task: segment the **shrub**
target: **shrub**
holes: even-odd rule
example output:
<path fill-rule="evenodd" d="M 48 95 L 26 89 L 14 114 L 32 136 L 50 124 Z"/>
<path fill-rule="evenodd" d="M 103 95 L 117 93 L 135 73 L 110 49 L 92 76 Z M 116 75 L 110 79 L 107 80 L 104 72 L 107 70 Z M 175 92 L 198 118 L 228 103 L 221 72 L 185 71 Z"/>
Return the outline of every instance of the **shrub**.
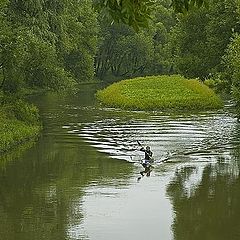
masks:
<path fill-rule="evenodd" d="M 223 80 L 219 78 L 210 78 L 212 79 L 208 79 L 204 81 L 204 85 L 205 84 L 210 88 L 214 90 L 216 92 L 220 92 L 218 93 L 225 92 L 230 92 L 231 88 L 231 84 L 230 86 L 229 81 Z"/>
<path fill-rule="evenodd" d="M 41 127 L 39 120 L 39 116 L 37 108 L 33 105 L 27 103 L 22 100 L 8 97 L 4 96 L 2 99 L 0 106 L 0 153 L 8 150 L 14 146 L 20 143 L 24 142 L 29 139 L 34 139 L 40 133 Z"/>
<path fill-rule="evenodd" d="M 13 111 L 16 118 L 17 119 L 24 122 L 31 124 L 34 124 L 38 122 L 39 120 L 39 115 L 37 107 L 32 104 L 28 104 L 25 102 L 21 100 L 18 100 L 16 103 L 14 108 Z"/>
<path fill-rule="evenodd" d="M 28 125 L 25 123 L 18 120 L 1 119 L 0 126 L 0 153 L 10 149 L 10 148 L 29 139 L 35 138 L 38 134 L 41 128 L 39 125 Z"/>

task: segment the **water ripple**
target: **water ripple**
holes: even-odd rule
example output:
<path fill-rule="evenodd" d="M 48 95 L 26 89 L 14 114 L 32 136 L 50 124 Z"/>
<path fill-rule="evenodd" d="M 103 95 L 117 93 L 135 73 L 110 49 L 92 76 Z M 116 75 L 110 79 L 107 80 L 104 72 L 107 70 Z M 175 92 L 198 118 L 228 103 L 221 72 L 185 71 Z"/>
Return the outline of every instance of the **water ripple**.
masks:
<path fill-rule="evenodd" d="M 161 113 L 146 114 L 129 112 L 122 112 L 120 111 L 113 116 L 113 111 L 105 110 L 102 109 L 100 114 L 95 117 L 95 121 L 82 124 L 67 125 L 61 126 L 70 134 L 76 134 L 101 152 L 109 154 L 112 158 L 123 159 L 130 161 L 139 161 L 144 155 L 139 151 L 139 147 L 137 144 L 137 140 L 141 142 L 143 146 L 151 145 L 155 160 L 161 160 L 171 156 L 177 158 L 181 156 L 189 156 L 189 158 L 201 161 L 205 161 L 214 158 L 215 155 L 221 153 L 222 146 L 231 148 L 232 143 L 237 141 L 233 134 L 237 122 L 235 118 L 228 113 L 223 112 L 211 112 L 198 114 L 180 115 L 164 115 Z"/>

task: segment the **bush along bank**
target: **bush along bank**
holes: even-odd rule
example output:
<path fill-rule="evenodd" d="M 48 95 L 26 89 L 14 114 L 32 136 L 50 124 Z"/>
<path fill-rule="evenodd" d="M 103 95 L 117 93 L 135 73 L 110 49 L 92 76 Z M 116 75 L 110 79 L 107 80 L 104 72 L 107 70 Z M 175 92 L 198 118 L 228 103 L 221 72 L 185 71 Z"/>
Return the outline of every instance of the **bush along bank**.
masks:
<path fill-rule="evenodd" d="M 0 153 L 6 152 L 15 146 L 24 142 L 30 139 L 33 139 L 37 137 L 42 127 L 39 120 L 39 116 L 38 109 L 33 105 L 26 102 L 22 100 L 10 99 L 12 100 L 1 99 L 0 110 Z"/>
<path fill-rule="evenodd" d="M 100 90 L 95 94 L 98 100 L 107 106 L 135 110 L 164 110 L 168 109 L 181 110 L 204 110 L 221 108 L 223 104 L 220 98 L 207 86 L 195 79 L 186 79 L 179 75 L 175 75 L 169 76 L 164 75 L 160 76 L 156 76 L 142 77 L 125 80 L 115 83 L 102 90 Z"/>

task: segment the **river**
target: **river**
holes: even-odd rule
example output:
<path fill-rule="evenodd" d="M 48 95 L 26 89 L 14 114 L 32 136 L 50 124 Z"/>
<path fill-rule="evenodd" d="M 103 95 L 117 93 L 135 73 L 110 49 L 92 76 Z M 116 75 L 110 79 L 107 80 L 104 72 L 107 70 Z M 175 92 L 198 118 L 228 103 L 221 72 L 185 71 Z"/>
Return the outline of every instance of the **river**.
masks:
<path fill-rule="evenodd" d="M 95 102 L 94 95 L 97 85 L 83 85 L 78 93 L 69 95 L 48 94 L 33 97 L 32 101 L 40 108 L 44 129 L 37 143 L 29 143 L 0 158 L 0 239 L 9 240 L 124 240 L 160 239 L 165 240 L 235 240 L 240 239 L 240 180 L 239 173 L 240 139 L 240 126 L 232 110 L 231 102 L 226 102 L 224 109 L 198 113 L 181 113 L 125 111 L 101 107 Z M 138 162 L 144 155 L 139 150 L 138 141 L 144 146 L 150 145 L 156 162 L 150 176 L 139 179 L 142 168 Z M 168 161 L 161 163 L 167 157 Z"/>

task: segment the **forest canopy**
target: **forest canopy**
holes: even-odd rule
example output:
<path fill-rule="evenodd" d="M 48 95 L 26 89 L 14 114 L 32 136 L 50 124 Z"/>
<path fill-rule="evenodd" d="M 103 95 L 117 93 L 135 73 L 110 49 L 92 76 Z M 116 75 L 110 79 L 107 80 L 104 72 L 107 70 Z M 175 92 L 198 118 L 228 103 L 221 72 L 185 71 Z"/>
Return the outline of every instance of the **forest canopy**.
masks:
<path fill-rule="evenodd" d="M 143 0 L 104 0 L 85 0 L 80 2 L 76 0 L 45 0 L 41 1 L 25 0 L 1 0 L 0 7 L 0 91 L 6 94 L 20 93 L 28 89 L 47 89 L 58 90 L 72 87 L 79 83 L 92 81 L 97 79 L 103 81 L 109 80 L 114 81 L 126 78 L 151 75 L 180 74 L 188 78 L 198 78 L 204 81 L 212 79 L 211 85 L 218 90 L 232 91 L 237 100 L 239 99 L 239 50 L 239 0 Z"/>
<path fill-rule="evenodd" d="M 3 0 L 0 4 L 0 22 L 1 26 L 0 39 L 0 65 L 1 69 L 0 74 L 0 88 L 5 92 L 13 93 L 18 91 L 22 88 L 48 88 L 59 89 L 71 86 L 74 82 L 87 81 L 93 78 L 94 74 L 94 58 L 97 46 L 97 34 L 98 30 L 96 15 L 92 7 L 92 2 L 89 0 L 82 1 L 80 5 L 77 0 L 50 0 L 39 1 L 25 0 Z"/>

